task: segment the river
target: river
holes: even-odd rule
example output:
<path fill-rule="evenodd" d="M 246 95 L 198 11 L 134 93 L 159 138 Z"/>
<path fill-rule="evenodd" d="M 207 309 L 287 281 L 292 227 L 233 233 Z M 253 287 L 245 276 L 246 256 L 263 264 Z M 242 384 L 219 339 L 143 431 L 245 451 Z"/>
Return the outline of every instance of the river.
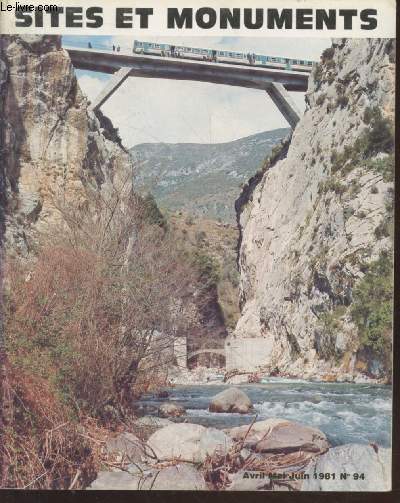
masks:
<path fill-rule="evenodd" d="M 332 445 L 341 445 L 347 443 L 365 443 L 374 442 L 381 446 L 388 447 L 391 441 L 391 431 L 392 391 L 390 386 L 366 384 L 331 383 L 319 383 L 302 381 L 275 379 L 271 378 L 267 384 L 250 384 L 237 386 L 247 393 L 254 405 L 255 410 L 254 414 L 209 413 L 207 409 L 211 398 L 217 393 L 231 386 L 222 384 L 177 386 L 169 390 L 169 399 L 159 399 L 147 394 L 139 401 L 145 414 L 156 415 L 158 406 L 168 400 L 178 403 L 186 408 L 188 414 L 181 420 L 219 428 L 223 428 L 250 423 L 257 413 L 257 421 L 272 417 L 279 417 L 316 427 L 325 433 Z"/>

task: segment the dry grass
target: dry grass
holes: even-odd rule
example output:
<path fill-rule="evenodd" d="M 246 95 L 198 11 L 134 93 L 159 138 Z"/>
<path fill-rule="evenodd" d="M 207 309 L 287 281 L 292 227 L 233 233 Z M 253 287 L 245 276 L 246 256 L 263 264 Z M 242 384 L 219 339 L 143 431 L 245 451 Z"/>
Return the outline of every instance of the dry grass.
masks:
<path fill-rule="evenodd" d="M 72 483 L 74 488 L 84 487 L 89 481 L 93 480 L 100 462 L 100 439 L 107 430 L 98 426 L 94 421 L 82 417 L 79 423 L 69 418 L 69 410 L 56 399 L 53 388 L 43 379 L 25 373 L 9 366 L 8 377 L 13 405 L 13 416 L 4 433 L 1 448 L 4 462 L 7 466 L 6 477 L 3 481 L 3 487 L 34 489 L 65 489 L 71 487 Z"/>
<path fill-rule="evenodd" d="M 267 474 L 283 474 L 281 473 L 299 474 L 303 473 L 310 461 L 320 454 L 308 452 L 298 451 L 287 453 L 265 453 L 261 455 L 244 449 L 247 438 L 256 420 L 256 415 L 242 439 L 235 441 L 233 445 L 227 453 L 221 454 L 217 452 L 212 456 L 208 456 L 202 468 L 206 480 L 215 490 L 226 490 L 229 486 L 231 482 L 231 476 L 240 471 L 255 472 Z M 282 480 L 271 478 L 266 485 L 266 489 L 270 490 L 279 489 L 284 486 L 290 490 L 297 489 L 297 481 L 291 482 L 286 480 Z"/>
<path fill-rule="evenodd" d="M 6 388 L 9 392 L 10 414 L 1 431 L 3 468 L 2 483 L 4 487 L 62 489 L 85 487 L 92 479 L 104 460 L 103 442 L 110 430 L 121 427 L 126 418 L 132 416 L 132 406 L 138 395 L 163 383 L 163 368 L 171 363 L 171 338 L 196 325 L 197 317 L 194 299 L 197 279 L 176 248 L 174 241 L 162 227 L 153 222 L 138 197 L 116 191 L 105 199 L 100 196 L 94 197 L 92 206 L 83 212 L 54 201 L 62 218 L 42 235 L 34 258 L 29 261 L 9 258 L 5 272 L 5 330 L 9 364 Z"/>

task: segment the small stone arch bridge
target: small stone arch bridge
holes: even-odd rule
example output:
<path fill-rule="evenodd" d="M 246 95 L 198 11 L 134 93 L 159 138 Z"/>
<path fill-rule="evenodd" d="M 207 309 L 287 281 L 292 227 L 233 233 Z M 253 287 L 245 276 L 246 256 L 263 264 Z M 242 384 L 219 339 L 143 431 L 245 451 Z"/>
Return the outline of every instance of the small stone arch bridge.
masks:
<path fill-rule="evenodd" d="M 206 349 L 201 349 L 191 352 L 190 351 L 187 355 L 187 361 L 189 361 L 194 357 L 203 354 L 213 354 L 225 357 L 226 354 L 225 349 L 221 348 L 216 349 L 208 348 L 204 348 Z"/>

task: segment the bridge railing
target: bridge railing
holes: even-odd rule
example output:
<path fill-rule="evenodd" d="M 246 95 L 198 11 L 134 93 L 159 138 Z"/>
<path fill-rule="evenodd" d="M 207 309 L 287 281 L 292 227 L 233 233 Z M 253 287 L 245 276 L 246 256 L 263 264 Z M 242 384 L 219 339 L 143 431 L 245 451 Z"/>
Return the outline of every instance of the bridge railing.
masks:
<path fill-rule="evenodd" d="M 106 42 L 84 42 L 79 40 L 75 40 L 73 45 L 69 44 L 63 44 L 63 48 L 67 49 L 78 49 L 91 50 L 103 52 L 112 52 L 126 54 L 133 54 L 133 40 L 131 45 L 126 44 L 122 45 L 119 45 Z"/>

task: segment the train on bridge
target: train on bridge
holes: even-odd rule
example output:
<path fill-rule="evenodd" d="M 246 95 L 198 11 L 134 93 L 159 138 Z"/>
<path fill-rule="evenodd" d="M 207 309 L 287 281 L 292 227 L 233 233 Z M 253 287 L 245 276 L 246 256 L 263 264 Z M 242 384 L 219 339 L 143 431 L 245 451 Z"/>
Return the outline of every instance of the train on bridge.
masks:
<path fill-rule="evenodd" d="M 280 69 L 311 72 L 313 61 L 291 59 L 287 58 L 234 51 L 229 51 L 189 47 L 160 43 L 156 43 L 134 40 L 133 52 L 137 54 L 142 54 L 155 55 L 165 57 L 173 57 L 206 61 L 220 62 L 234 64 L 258 66 Z"/>
<path fill-rule="evenodd" d="M 163 43 L 156 43 L 134 40 L 133 49 L 133 53 L 140 54 L 155 55 L 163 57 L 169 57 L 191 59 L 204 61 L 256 66 L 305 72 L 310 72 L 313 65 L 313 61 L 286 58 L 234 51 L 229 51 L 188 47 Z"/>

